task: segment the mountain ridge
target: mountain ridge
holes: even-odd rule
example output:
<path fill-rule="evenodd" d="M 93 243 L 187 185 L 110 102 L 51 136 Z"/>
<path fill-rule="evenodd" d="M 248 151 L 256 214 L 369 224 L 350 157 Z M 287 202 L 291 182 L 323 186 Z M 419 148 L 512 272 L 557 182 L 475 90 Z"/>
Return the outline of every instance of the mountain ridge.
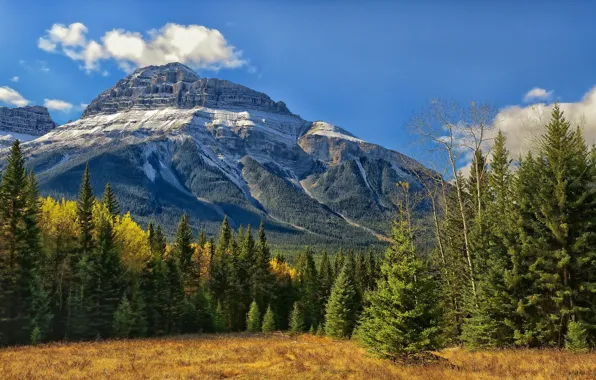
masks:
<path fill-rule="evenodd" d="M 214 234 L 223 215 L 228 215 L 234 225 L 257 225 L 263 218 L 272 232 L 272 240 L 281 244 L 367 246 L 385 241 L 391 221 L 395 215 L 400 195 L 395 185 L 398 181 L 408 181 L 414 190 L 421 190 L 420 176 L 427 171 L 418 162 L 402 154 L 362 140 L 345 130 L 324 121 L 309 122 L 290 112 L 283 102 L 276 102 L 264 94 L 227 81 L 201 78 L 189 68 L 179 63 L 138 69 L 102 93 L 87 107 L 81 119 L 65 124 L 34 140 L 23 144 L 24 153 L 40 178 L 40 188 L 44 194 L 75 198 L 84 165 L 89 162 L 98 193 L 108 180 L 123 203 L 141 222 L 158 221 L 171 230 L 171 220 L 185 213 L 189 214 L 195 228 Z"/>

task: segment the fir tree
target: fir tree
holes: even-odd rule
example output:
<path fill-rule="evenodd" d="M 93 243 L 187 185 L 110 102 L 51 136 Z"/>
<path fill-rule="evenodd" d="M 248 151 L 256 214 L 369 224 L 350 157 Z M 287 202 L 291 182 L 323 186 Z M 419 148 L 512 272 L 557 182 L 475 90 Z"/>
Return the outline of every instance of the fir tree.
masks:
<path fill-rule="evenodd" d="M 260 314 L 258 306 L 254 300 L 250 306 L 249 313 L 248 311 L 246 323 L 247 327 L 247 331 L 252 332 L 257 332 L 261 330 L 261 325 Z"/>
<path fill-rule="evenodd" d="M 181 218 L 179 222 L 175 237 L 175 242 L 174 251 L 180 263 L 180 268 L 184 275 L 188 277 L 191 265 L 191 262 L 194 251 L 192 244 L 194 239 L 192 231 L 189 224 L 187 215 L 185 213 Z"/>
<path fill-rule="evenodd" d="M 513 235 L 515 221 L 511 207 L 513 203 L 511 187 L 510 162 L 503 135 L 499 130 L 492 153 L 492 159 L 489 172 L 484 171 L 487 178 L 486 198 L 483 202 L 485 210 L 480 232 L 483 236 L 474 242 L 479 260 L 478 283 L 478 307 L 472 308 L 470 317 L 465 321 L 462 338 L 470 347 L 502 347 L 513 343 L 513 323 L 515 310 L 504 275 L 512 269 L 508 249 L 515 239 Z"/>
<path fill-rule="evenodd" d="M 304 332 L 306 326 L 305 322 L 303 309 L 299 302 L 295 302 L 293 306 L 292 312 L 290 314 L 289 328 L 292 333 L 300 333 Z"/>
<path fill-rule="evenodd" d="M 408 360 L 423 352 L 435 349 L 440 347 L 441 325 L 441 309 L 436 294 L 436 289 L 427 268 L 421 260 L 416 257 L 407 223 L 403 221 L 395 222 L 393 230 L 393 243 L 387 250 L 381 268 L 382 275 L 378 282 L 378 289 L 368 294 L 368 304 L 360 320 L 357 336 L 371 351 L 380 356 L 396 360 Z"/>
<path fill-rule="evenodd" d="M 265 333 L 270 333 L 275 331 L 276 329 L 276 317 L 270 305 L 269 305 L 263 319 L 262 328 L 262 332 Z"/>
<path fill-rule="evenodd" d="M 113 321 L 113 326 L 114 336 L 121 338 L 128 338 L 131 334 L 132 329 L 135 322 L 135 316 L 133 311 L 126 296 L 124 296 L 118 306 L 114 314 Z"/>
<path fill-rule="evenodd" d="M 303 309 L 306 327 L 317 323 L 318 324 L 322 309 L 320 294 L 320 287 L 312 250 L 309 247 L 296 258 L 297 281 L 298 291 L 301 305 Z"/>
<path fill-rule="evenodd" d="M 271 257 L 270 250 L 268 245 L 263 221 L 262 220 L 257 235 L 257 240 L 255 250 L 255 262 L 253 268 L 253 275 L 251 287 L 251 295 L 260 308 L 264 308 L 272 299 L 273 295 L 273 279 L 270 268 L 270 263 Z"/>
<path fill-rule="evenodd" d="M 89 165 L 87 164 L 85 168 L 82 181 L 77 200 L 77 211 L 80 228 L 80 235 L 79 239 L 82 254 L 90 254 L 93 247 L 92 229 L 94 228 L 93 223 L 93 218 L 92 211 L 95 200 L 90 181 Z"/>
<path fill-rule="evenodd" d="M 354 273 L 355 271 L 353 259 L 348 258 L 335 282 L 326 307 L 325 326 L 325 330 L 327 335 L 334 338 L 345 338 L 351 336 L 353 330 L 357 319 L 358 299 L 357 289 L 354 279 Z"/>
<path fill-rule="evenodd" d="M 110 214 L 115 218 L 120 214 L 120 207 L 116 195 L 115 195 L 109 182 L 108 182 L 105 187 L 103 195 L 102 202 Z"/>
<path fill-rule="evenodd" d="M 87 285 L 87 300 L 84 302 L 88 305 L 89 329 L 90 337 L 100 336 L 106 338 L 112 334 L 112 318 L 120 302 L 124 287 L 122 280 L 123 276 L 123 269 L 120 255 L 115 242 L 112 218 L 103 205 L 99 205 L 97 213 L 102 214 L 99 219 L 97 244 L 89 258 L 89 269 Z"/>

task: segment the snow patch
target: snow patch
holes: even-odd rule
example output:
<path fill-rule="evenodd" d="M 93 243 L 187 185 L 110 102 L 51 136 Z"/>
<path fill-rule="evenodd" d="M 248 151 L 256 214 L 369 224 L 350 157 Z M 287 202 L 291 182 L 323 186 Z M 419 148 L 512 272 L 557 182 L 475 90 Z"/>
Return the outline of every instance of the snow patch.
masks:
<path fill-rule="evenodd" d="M 322 121 L 317 121 L 319 122 L 314 122 L 310 130 L 305 135 L 315 135 L 324 136 L 330 138 L 334 138 L 346 140 L 359 143 L 364 143 L 365 141 L 357 138 L 346 131 L 336 126 Z"/>

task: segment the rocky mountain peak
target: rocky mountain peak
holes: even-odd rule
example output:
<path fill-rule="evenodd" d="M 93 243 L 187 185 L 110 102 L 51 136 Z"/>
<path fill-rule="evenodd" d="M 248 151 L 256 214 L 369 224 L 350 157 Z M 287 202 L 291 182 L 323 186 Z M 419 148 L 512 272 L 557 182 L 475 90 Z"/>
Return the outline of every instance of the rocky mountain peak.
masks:
<path fill-rule="evenodd" d="M 256 110 L 284 114 L 291 114 L 284 102 L 274 102 L 267 95 L 228 81 L 214 78 L 210 79 L 202 78 L 191 69 L 180 63 L 170 63 L 165 65 L 140 68 L 123 79 L 117 82 L 115 86 L 105 91 L 92 101 L 83 114 L 83 117 L 99 114 L 111 114 L 131 109 L 156 109 L 169 107 L 178 108 L 186 108 L 202 107 L 233 110 Z"/>
<path fill-rule="evenodd" d="M 8 108 L 4 107 L 0 107 L 0 131 L 24 134 L 35 136 L 40 136 L 54 129 L 57 126 L 51 118 L 47 108 L 40 106 L 28 106 L 26 107 Z"/>

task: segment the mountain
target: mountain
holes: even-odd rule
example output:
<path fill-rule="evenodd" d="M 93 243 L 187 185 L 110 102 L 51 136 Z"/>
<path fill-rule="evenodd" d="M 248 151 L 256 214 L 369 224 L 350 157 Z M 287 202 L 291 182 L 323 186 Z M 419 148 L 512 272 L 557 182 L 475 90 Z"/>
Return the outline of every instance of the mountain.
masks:
<path fill-rule="evenodd" d="M 18 139 L 22 141 L 29 141 L 49 132 L 54 129 L 56 125 L 49 115 L 47 108 L 39 106 L 30 106 L 28 107 L 20 107 L 14 108 L 0 107 L 0 147 L 5 147 L 11 144 L 14 139 Z"/>
<path fill-rule="evenodd" d="M 141 222 L 156 221 L 172 232 L 181 213 L 188 213 L 195 228 L 214 234 L 225 214 L 233 226 L 252 224 L 254 229 L 264 219 L 272 242 L 279 245 L 366 246 L 383 242 L 396 211 L 397 181 L 408 181 L 414 190 L 420 189 L 419 177 L 424 169 L 418 162 L 402 154 L 361 140 L 341 128 L 322 121 L 310 122 L 292 113 L 283 102 L 276 102 L 264 94 L 225 80 L 201 78 L 189 68 L 179 63 L 139 68 L 91 101 L 80 119 L 61 126 L 22 145 L 30 166 L 36 171 L 42 192 L 59 197 L 75 198 L 85 163 L 90 165 L 94 189 L 99 197 L 108 180 L 124 206 Z"/>

